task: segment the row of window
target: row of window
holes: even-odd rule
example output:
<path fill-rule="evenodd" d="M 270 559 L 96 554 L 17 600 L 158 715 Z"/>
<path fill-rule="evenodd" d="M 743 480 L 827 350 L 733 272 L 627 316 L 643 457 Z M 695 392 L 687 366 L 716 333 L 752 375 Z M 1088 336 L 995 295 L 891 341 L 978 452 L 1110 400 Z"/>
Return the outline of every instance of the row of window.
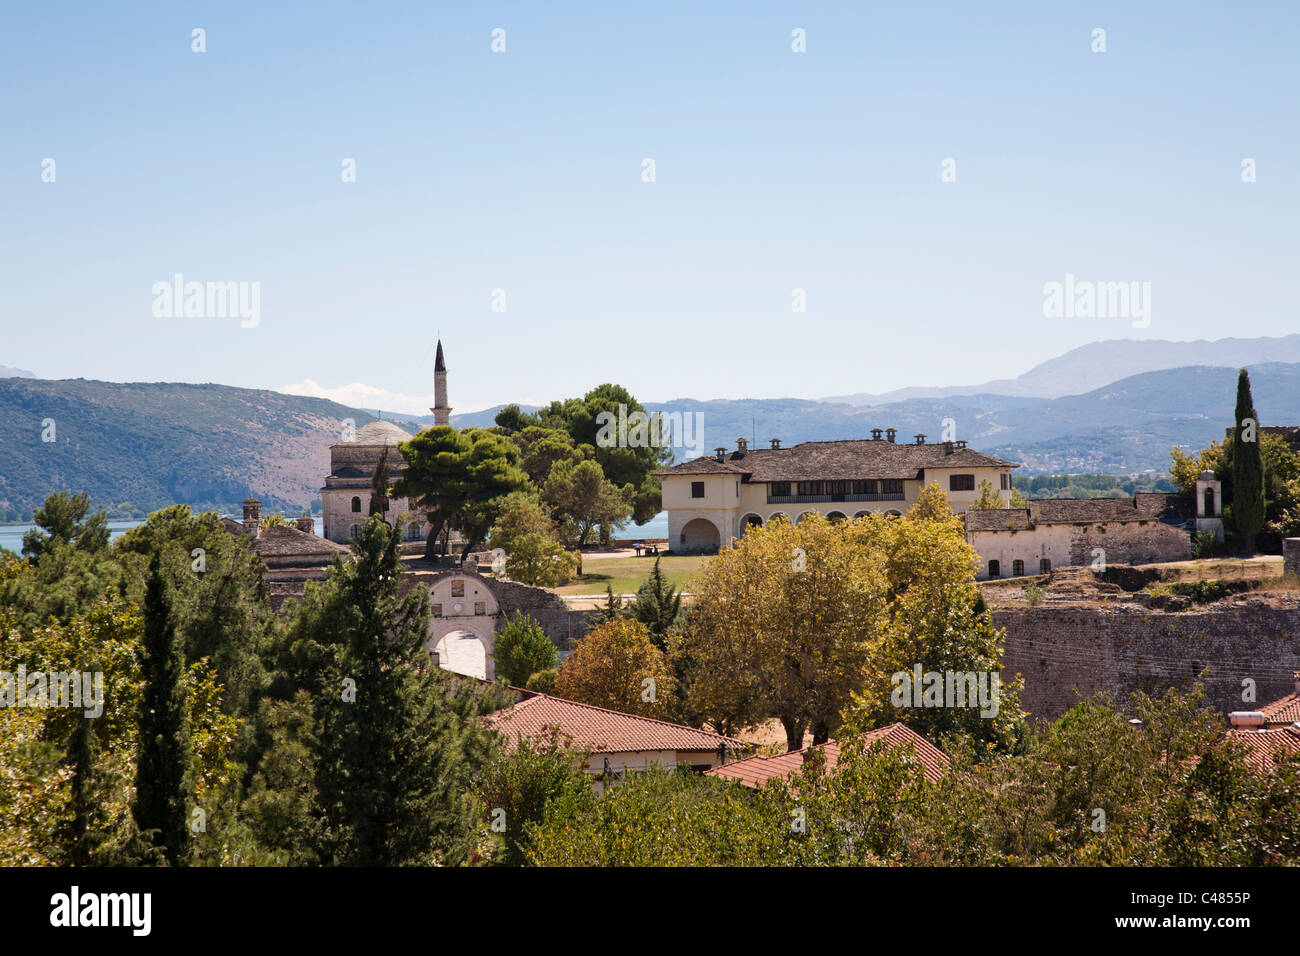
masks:
<path fill-rule="evenodd" d="M 988 578 L 999 578 L 1001 574 L 1000 564 L 999 560 L 989 560 L 988 565 Z M 1025 576 L 1025 564 L 1023 560 L 1017 559 L 1012 561 L 1012 577 Z M 1051 571 L 1051 560 L 1043 557 L 1039 562 L 1039 574 L 1045 574 Z"/>
<path fill-rule="evenodd" d="M 486 615 L 486 602 L 477 600 L 474 604 L 474 615 Z M 443 605 L 440 603 L 435 603 L 431 605 L 432 613 L 433 617 L 443 617 Z"/>
<path fill-rule="evenodd" d="M 769 497 L 787 497 L 792 495 L 792 486 L 798 496 L 831 495 L 881 495 L 903 494 L 903 479 L 855 479 L 851 480 L 833 480 L 786 482 L 772 482 L 769 486 Z M 952 474 L 949 481 L 951 491 L 975 491 L 975 474 Z M 705 498 L 705 481 L 691 481 L 691 498 Z M 1007 490 L 1010 477 L 1004 473 L 1001 477 L 1002 490 Z"/>

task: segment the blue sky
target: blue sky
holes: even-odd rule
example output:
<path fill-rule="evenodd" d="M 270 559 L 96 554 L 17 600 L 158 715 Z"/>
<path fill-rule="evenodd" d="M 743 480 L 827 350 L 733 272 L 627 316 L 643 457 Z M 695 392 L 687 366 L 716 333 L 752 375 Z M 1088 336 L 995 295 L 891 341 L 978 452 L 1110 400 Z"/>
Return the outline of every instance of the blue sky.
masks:
<path fill-rule="evenodd" d="M 1 362 L 51 378 L 205 382 L 292 389 L 407 412 L 431 404 L 434 337 L 442 333 L 457 410 L 572 395 L 612 379 L 646 400 L 827 395 L 1004 378 L 1095 339 L 1285 335 L 1300 330 L 1295 289 L 1300 199 L 1300 4 L 1046 3 L 769 4 L 89 3 L 6 5 L 0 30 Z M 1151 282 L 1151 325 L 1135 329 L 1127 318 L 1044 318 L 1043 283 L 1077 278 Z M 260 320 L 155 317 L 152 287 L 179 272 L 188 280 L 260 282 Z M 1256 160 L 1257 182 L 1241 182 L 1241 159 Z M 807 312 L 791 312 L 792 289 L 806 289 Z M 193 28 L 206 30 L 206 53 L 191 52 Z M 343 159 L 356 159 L 356 183 L 341 182 Z M 492 53 L 492 29 L 506 30 L 506 53 Z M 807 53 L 791 51 L 793 29 L 806 30 Z M 56 182 L 40 181 L 44 158 L 56 160 Z M 1106 30 L 1106 53 L 1091 51 L 1095 27 Z M 952 157 L 957 181 L 941 182 L 941 163 Z M 655 182 L 642 182 L 642 159 L 655 160 Z M 506 311 L 492 312 L 493 289 L 504 289 Z"/>

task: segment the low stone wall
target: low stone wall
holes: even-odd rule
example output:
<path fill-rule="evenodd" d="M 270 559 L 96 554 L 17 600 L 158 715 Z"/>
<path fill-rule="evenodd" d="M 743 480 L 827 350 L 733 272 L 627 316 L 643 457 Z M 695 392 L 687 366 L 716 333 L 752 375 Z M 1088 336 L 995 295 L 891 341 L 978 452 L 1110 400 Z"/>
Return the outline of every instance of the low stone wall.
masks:
<path fill-rule="evenodd" d="M 992 612 L 996 626 L 1006 629 L 1004 680 L 1021 673 L 1025 680 L 1022 704 L 1035 720 L 1057 719 L 1080 698 L 1102 691 L 1123 706 L 1135 690 L 1157 695 L 1171 687 L 1188 688 L 1205 668 L 1204 682 L 1210 705 L 1222 712 L 1252 708 L 1293 692 L 1292 672 L 1300 668 L 1300 607 L 1271 607 L 1262 599 L 1176 613 L 1161 613 L 1138 607 L 1102 608 L 1002 608 Z M 1255 682 L 1255 702 L 1243 700 L 1243 680 Z"/>

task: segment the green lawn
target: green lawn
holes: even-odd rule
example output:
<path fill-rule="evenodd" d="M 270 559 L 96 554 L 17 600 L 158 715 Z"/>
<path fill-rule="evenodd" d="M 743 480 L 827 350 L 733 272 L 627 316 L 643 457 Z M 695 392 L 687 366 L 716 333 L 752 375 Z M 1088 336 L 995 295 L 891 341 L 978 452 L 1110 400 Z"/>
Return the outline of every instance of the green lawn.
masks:
<path fill-rule="evenodd" d="M 604 595 L 607 584 L 611 586 L 615 594 L 625 594 L 634 592 L 650 573 L 654 563 L 654 558 L 618 557 L 610 558 L 588 555 L 583 560 L 584 573 L 579 580 L 556 590 L 563 595 Z M 671 583 L 681 586 L 689 576 L 699 569 L 705 557 L 697 556 L 673 556 L 661 557 L 661 570 Z"/>

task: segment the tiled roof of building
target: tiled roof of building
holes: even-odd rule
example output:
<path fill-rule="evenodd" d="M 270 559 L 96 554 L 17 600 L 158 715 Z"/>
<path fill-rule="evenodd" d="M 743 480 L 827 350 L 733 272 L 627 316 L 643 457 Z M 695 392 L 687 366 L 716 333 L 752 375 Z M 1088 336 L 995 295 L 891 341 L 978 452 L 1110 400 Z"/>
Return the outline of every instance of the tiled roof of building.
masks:
<path fill-rule="evenodd" d="M 1032 526 L 1027 509 L 969 509 L 964 514 L 965 527 L 968 532 L 978 531 L 1029 530 Z"/>
<path fill-rule="evenodd" d="M 504 734 L 511 745 L 520 737 L 536 738 L 556 726 L 574 749 L 589 749 L 594 753 L 674 750 L 679 751 L 716 751 L 721 744 L 731 753 L 747 747 L 742 741 L 687 726 L 620 712 L 545 694 L 536 694 L 484 719 L 488 726 Z"/>
<path fill-rule="evenodd" d="M 811 750 L 824 751 L 827 771 L 833 771 L 838 762 L 841 750 L 840 745 L 833 741 L 822 745 L 771 757 L 758 756 L 747 758 L 711 769 L 705 774 L 734 780 L 748 787 L 759 788 L 773 778 L 783 777 L 799 772 Z M 926 778 L 932 782 L 937 782 L 947 770 L 950 764 L 949 758 L 930 742 L 901 723 L 896 723 L 886 727 L 866 732 L 862 736 L 868 747 L 880 741 L 887 747 L 910 749 L 914 758 L 920 762 Z"/>
<path fill-rule="evenodd" d="M 917 479 L 926 468 L 1013 467 L 1018 465 L 967 448 L 953 447 L 950 453 L 944 443 L 918 444 L 895 443 L 884 440 L 845 440 L 801 443 L 788 448 L 753 449 L 724 454 L 721 463 L 714 457 L 697 458 L 660 471 L 660 475 L 735 473 L 747 476 L 746 480 L 755 482 L 854 479 Z"/>
<path fill-rule="evenodd" d="M 275 525 L 262 531 L 252 543 L 253 549 L 262 557 L 315 556 L 331 557 L 336 554 L 343 555 L 349 554 L 349 548 L 313 534 L 306 533 L 288 525 Z"/>
<path fill-rule="evenodd" d="M 1239 743 L 1245 748 L 1247 762 L 1255 770 L 1264 771 L 1286 755 L 1300 752 L 1300 729 L 1293 727 L 1259 730 L 1232 729 L 1228 734 L 1228 738 Z"/>
<path fill-rule="evenodd" d="M 1132 498 L 1111 498 L 1071 499 L 1059 498 L 1032 500 L 1027 502 L 1031 518 L 1038 523 L 1091 523 L 1140 520 L 1177 521 L 1192 517 L 1191 503 L 1176 495 L 1159 493 L 1141 493 Z"/>
<path fill-rule="evenodd" d="M 1264 714 L 1267 725 L 1273 726 L 1281 724 L 1300 723 L 1300 694 L 1293 693 L 1259 708 L 1260 712 Z"/>
<path fill-rule="evenodd" d="M 1140 493 L 1132 498 L 1104 498 L 1082 499 L 1054 498 L 1029 500 L 1026 509 L 1005 509 L 969 510 L 964 514 L 966 531 L 1028 530 L 1037 524 L 1080 524 L 1141 521 L 1180 522 L 1193 517 L 1191 502 L 1176 495 L 1160 493 Z"/>

